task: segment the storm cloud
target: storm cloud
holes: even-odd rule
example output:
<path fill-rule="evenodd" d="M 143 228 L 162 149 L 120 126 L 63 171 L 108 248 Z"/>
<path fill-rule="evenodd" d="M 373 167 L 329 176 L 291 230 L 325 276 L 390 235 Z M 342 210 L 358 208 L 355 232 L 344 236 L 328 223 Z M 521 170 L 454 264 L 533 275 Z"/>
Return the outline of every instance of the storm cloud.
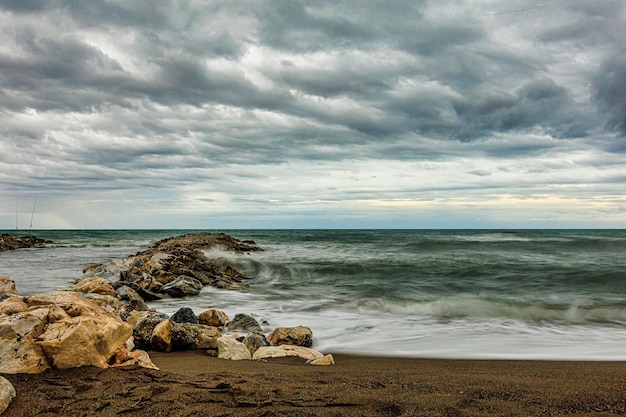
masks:
<path fill-rule="evenodd" d="M 67 0 L 6 0 L 0 8 L 0 229 L 15 224 L 15 199 L 40 201 L 39 226 L 45 228 L 172 227 L 204 228 L 289 227 L 623 227 L 626 223 L 622 188 L 626 158 L 626 43 L 622 38 L 626 20 L 624 3 L 616 0 L 531 2 L 329 1 L 147 2 L 95 0 L 82 4 Z"/>

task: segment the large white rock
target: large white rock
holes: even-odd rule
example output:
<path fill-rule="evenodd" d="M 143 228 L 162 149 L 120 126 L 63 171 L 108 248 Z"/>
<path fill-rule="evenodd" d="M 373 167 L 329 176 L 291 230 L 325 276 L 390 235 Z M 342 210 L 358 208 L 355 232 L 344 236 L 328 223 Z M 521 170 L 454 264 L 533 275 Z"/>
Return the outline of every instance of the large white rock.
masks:
<path fill-rule="evenodd" d="M 132 335 L 132 327 L 126 323 L 114 318 L 81 316 L 49 325 L 47 329 L 36 342 L 41 348 L 53 367 L 63 369 L 84 366 L 94 366 L 107 369 L 109 360 L 120 346 L 124 345 L 126 340 Z"/>
<path fill-rule="evenodd" d="M 108 312 L 94 301 L 83 298 L 80 294 L 73 292 L 58 292 L 18 298 L 27 306 L 25 311 L 21 305 L 14 312 L 0 317 L 0 373 L 39 373 L 50 367 L 67 368 L 89 365 L 105 368 L 109 366 L 108 362 L 132 334 L 132 327 L 113 314 Z"/>
<path fill-rule="evenodd" d="M 16 392 L 14 388 L 10 382 L 4 377 L 0 376 L 0 414 L 2 414 L 8 407 L 12 400 L 12 399 L 16 397 Z"/>
<path fill-rule="evenodd" d="M 250 360 L 252 357 L 248 349 L 244 344 L 240 342 L 235 339 L 228 337 L 221 337 L 217 339 L 218 358 L 222 359 L 237 360 Z"/>
<path fill-rule="evenodd" d="M 324 357 L 323 354 L 313 349 L 305 347 L 292 345 L 283 345 L 279 346 L 266 346 L 258 347 L 252 358 L 256 360 L 269 358 L 288 357 L 299 357 L 303 359 L 310 360 L 319 359 Z"/>
<path fill-rule="evenodd" d="M 44 332 L 49 317 L 56 317 L 63 314 L 58 311 L 51 314 L 51 307 L 41 307 L 27 311 L 23 311 L 0 319 L 0 373 L 12 374 L 19 373 L 40 373 L 49 368 L 48 360 L 40 346 L 35 343 L 36 339 Z"/>

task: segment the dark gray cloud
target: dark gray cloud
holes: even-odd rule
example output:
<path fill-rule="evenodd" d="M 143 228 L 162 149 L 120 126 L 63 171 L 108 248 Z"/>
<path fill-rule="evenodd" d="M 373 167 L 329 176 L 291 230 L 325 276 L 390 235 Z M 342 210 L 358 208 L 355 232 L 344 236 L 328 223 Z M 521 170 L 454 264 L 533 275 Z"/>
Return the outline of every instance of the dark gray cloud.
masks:
<path fill-rule="evenodd" d="M 580 204 L 580 213 L 613 213 L 607 195 L 624 176 L 619 172 L 626 150 L 626 58 L 623 37 L 626 9 L 621 1 L 488 2 L 342 1 L 205 2 L 165 1 L 154 3 L 92 0 L 83 4 L 68 0 L 8 0 L 0 2 L 0 162 L 0 194 L 5 197 L 19 190 L 40 190 L 55 199 L 70 194 L 88 208 L 98 199 L 108 211 L 120 205 L 140 207 L 127 201 L 129 193 L 149 205 L 169 197 L 168 208 L 193 218 L 210 204 L 222 205 L 221 213 L 250 213 L 267 220 L 261 206 L 272 207 L 275 213 L 313 222 L 354 212 L 377 220 L 448 207 L 481 207 L 496 217 L 500 211 L 488 207 L 520 205 L 555 212 L 567 198 Z M 51 225 L 68 222 L 49 214 Z M 512 209 L 511 217 L 525 212 Z"/>
<path fill-rule="evenodd" d="M 598 101 L 601 109 L 609 115 L 607 127 L 619 131 L 624 138 L 626 135 L 626 53 L 610 58 L 603 63 L 597 76 L 594 81 L 595 93 L 595 97 Z"/>

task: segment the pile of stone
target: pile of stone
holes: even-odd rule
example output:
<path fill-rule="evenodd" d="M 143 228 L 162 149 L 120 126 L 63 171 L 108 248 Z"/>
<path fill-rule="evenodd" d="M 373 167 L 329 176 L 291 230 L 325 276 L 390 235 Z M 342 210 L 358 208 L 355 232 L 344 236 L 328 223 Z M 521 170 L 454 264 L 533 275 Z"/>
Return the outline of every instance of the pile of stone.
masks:
<path fill-rule="evenodd" d="M 20 297 L 12 279 L 0 276 L 0 374 L 39 373 L 51 368 L 61 369 L 93 365 L 102 368 L 133 365 L 156 369 L 146 351 L 170 351 L 203 348 L 209 355 L 231 360 L 262 360 L 279 357 L 299 357 L 314 365 L 333 365 L 333 355 L 325 355 L 311 348 L 313 341 L 312 329 L 304 326 L 277 328 L 265 335 L 259 322 L 251 315 L 239 314 L 230 319 L 224 311 L 209 309 L 196 316 L 191 308 L 182 308 L 170 317 L 146 306 L 146 301 L 167 297 L 179 297 L 198 294 L 204 285 L 245 291 L 249 286 L 241 281 L 247 278 L 221 260 L 209 259 L 202 250 L 208 248 L 243 253 L 261 250 L 252 241 L 240 241 L 226 235 L 202 233 L 167 239 L 158 242 L 149 249 L 130 257 L 101 264 L 86 265 L 83 278 L 68 290 Z M 0 414 L 7 406 L 16 392 L 7 380 L 0 377 Z"/>
<path fill-rule="evenodd" d="M 14 250 L 17 249 L 37 247 L 43 246 L 46 244 L 52 243 L 52 241 L 40 238 L 33 236 L 17 236 L 6 234 L 2 234 L 0 237 L 0 251 Z"/>
<path fill-rule="evenodd" d="M 145 302 L 165 297 L 181 297 L 198 295 L 204 286 L 208 285 L 220 288 L 244 291 L 249 289 L 249 285 L 242 281 L 250 279 L 233 268 L 223 259 L 212 259 L 206 256 L 204 250 L 219 250 L 237 253 L 247 253 L 262 250 L 251 241 L 241 241 L 224 234 L 199 233 L 165 239 L 157 242 L 149 249 L 123 259 L 117 259 L 104 263 L 86 265 L 83 270 L 83 278 L 92 277 L 103 278 L 117 289 L 123 286 L 135 291 Z"/>
<path fill-rule="evenodd" d="M 63 369 L 84 366 L 94 366 L 102 368 L 135 364 L 147 367 L 155 368 L 146 352 L 134 349 L 132 327 L 117 315 L 109 299 L 87 298 L 76 292 L 65 291 L 27 296 L 20 296 L 16 294 L 14 282 L 6 277 L 0 277 L 0 288 L 9 289 L 4 294 L 0 293 L 0 373 L 10 374 L 23 373 L 39 373 L 51 368 Z"/>
<path fill-rule="evenodd" d="M 231 321 L 225 312 L 215 309 L 209 309 L 196 316 L 191 308 L 181 308 L 169 318 L 154 312 L 138 312 L 128 317 L 128 322 L 134 325 L 133 333 L 136 345 L 147 350 L 170 352 L 175 350 L 198 349 L 206 349 L 208 354 L 222 359 L 237 360 L 253 360 L 290 356 L 303 358 L 313 365 L 326 365 L 335 364 L 332 355 L 325 355 L 311 348 L 313 341 L 312 329 L 304 326 L 275 328 L 267 337 L 263 332 L 261 326 L 255 318 L 246 314 L 237 314 Z"/>

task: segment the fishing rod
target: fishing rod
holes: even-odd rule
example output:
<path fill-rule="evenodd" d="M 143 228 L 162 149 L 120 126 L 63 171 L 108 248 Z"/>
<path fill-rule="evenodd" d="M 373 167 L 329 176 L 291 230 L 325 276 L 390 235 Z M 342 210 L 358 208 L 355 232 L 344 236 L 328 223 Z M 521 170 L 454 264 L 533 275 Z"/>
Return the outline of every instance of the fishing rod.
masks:
<path fill-rule="evenodd" d="M 35 210 L 35 207 L 37 200 L 38 195 L 36 195 L 33 203 L 33 207 L 31 217 L 29 229 L 29 235 L 30 237 L 33 223 L 34 214 Z"/>

